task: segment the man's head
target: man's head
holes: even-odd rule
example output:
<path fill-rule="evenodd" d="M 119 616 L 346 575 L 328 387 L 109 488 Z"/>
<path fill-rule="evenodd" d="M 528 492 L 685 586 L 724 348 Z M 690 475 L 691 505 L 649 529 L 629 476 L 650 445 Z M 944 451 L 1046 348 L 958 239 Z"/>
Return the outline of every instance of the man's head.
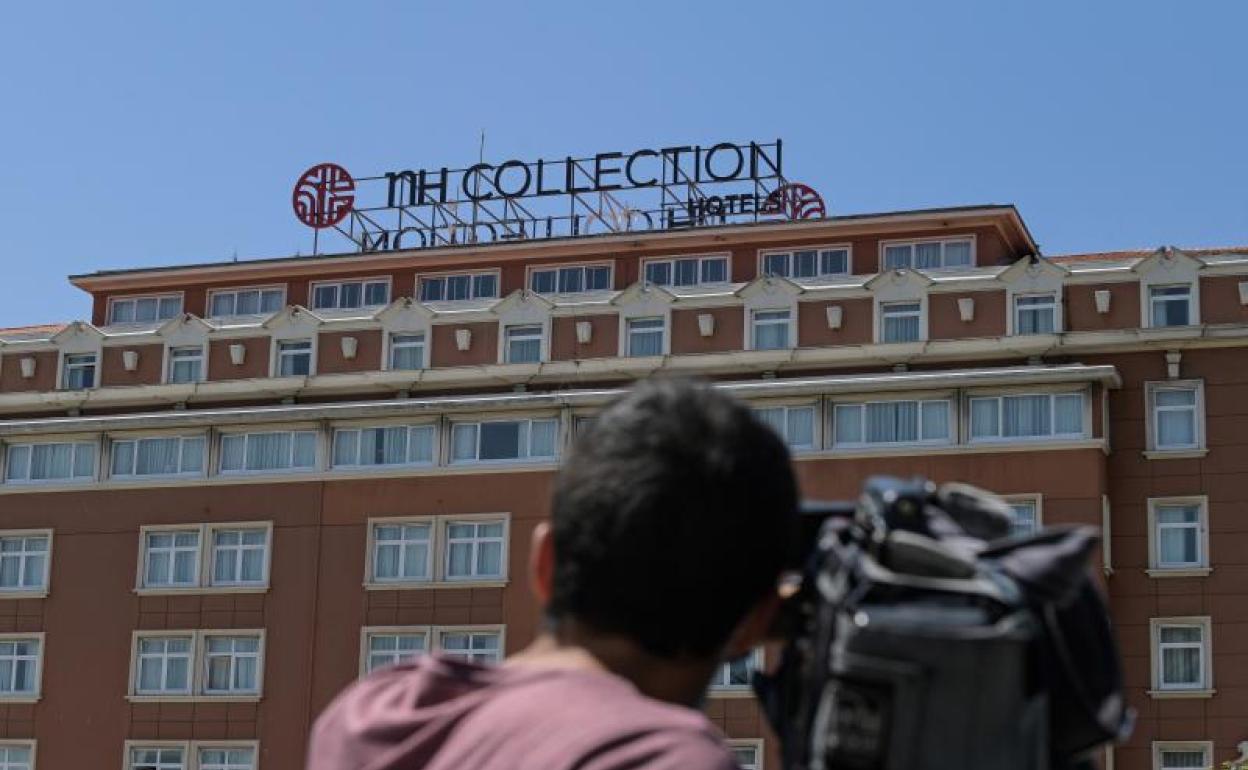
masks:
<path fill-rule="evenodd" d="M 653 379 L 643 382 L 601 414 L 578 438 L 555 483 L 552 517 L 553 566 L 549 571 L 546 615 L 556 623 L 570 618 L 595 630 L 628 638 L 651 655 L 669 659 L 716 659 L 748 613 L 773 595 L 797 512 L 796 487 L 786 446 L 740 402 L 710 387 L 676 379 Z"/>

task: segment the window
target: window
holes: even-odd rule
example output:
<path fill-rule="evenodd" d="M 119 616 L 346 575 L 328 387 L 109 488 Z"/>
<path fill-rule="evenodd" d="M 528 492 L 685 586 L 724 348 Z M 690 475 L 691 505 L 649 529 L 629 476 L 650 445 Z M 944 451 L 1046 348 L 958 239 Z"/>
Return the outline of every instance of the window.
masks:
<path fill-rule="evenodd" d="M 728 281 L 728 256 L 711 256 L 645 261 L 643 267 L 644 280 L 649 283 L 661 286 L 692 286 L 702 284 L 724 283 Z"/>
<path fill-rule="evenodd" d="M 420 278 L 420 298 L 422 302 L 463 300 L 487 298 L 496 298 L 498 294 L 498 274 L 492 273 L 460 274 Z"/>
<path fill-rule="evenodd" d="M 764 253 L 762 259 L 762 274 L 770 276 L 779 276 L 793 278 L 813 278 L 849 275 L 849 247 L 844 247 L 799 250 L 791 252 Z"/>
<path fill-rule="evenodd" d="M 1152 552 L 1150 556 L 1151 574 L 1168 570 L 1182 571 L 1206 568 L 1208 564 L 1207 555 L 1207 503 L 1204 497 L 1188 499 L 1149 499 L 1149 509 Z"/>
<path fill-rule="evenodd" d="M 1015 334 L 1020 335 L 1053 334 L 1057 330 L 1056 317 L 1057 310 L 1055 294 L 1041 294 L 1039 295 L 1019 295 L 1014 298 L 1015 306 Z"/>
<path fill-rule="evenodd" d="M 1040 528 L 1039 502 L 1035 499 L 1016 499 L 1007 501 L 1011 511 L 1012 519 L 1011 535 L 1017 536 L 1035 534 Z"/>
<path fill-rule="evenodd" d="M 286 470 L 312 469 L 316 463 L 317 432 L 312 431 L 289 431 L 287 432 L 243 433 L 223 435 L 221 441 L 221 474 Z"/>
<path fill-rule="evenodd" d="M 203 369 L 203 348 L 199 346 L 171 348 L 169 352 L 168 373 L 168 382 L 173 383 L 191 383 L 198 382 L 202 379 Z"/>
<path fill-rule="evenodd" d="M 160 746 L 147 747 L 141 746 L 135 746 L 130 748 L 128 770 L 187 770 L 185 763 L 186 750 L 182 747 Z"/>
<path fill-rule="evenodd" d="M 217 745 L 219 746 L 202 746 L 197 749 L 198 764 L 196 770 L 255 770 L 255 749 L 251 747 Z"/>
<path fill-rule="evenodd" d="M 928 241 L 884 244 L 883 271 L 907 268 L 924 270 L 953 267 L 970 266 L 973 262 L 973 248 L 971 239 L 958 239 L 954 240 Z"/>
<path fill-rule="evenodd" d="M 363 658 L 363 673 L 368 673 L 383 667 L 413 660 L 426 652 L 428 635 L 426 631 L 422 630 L 407 630 L 365 631 L 364 640 L 365 652 Z"/>
<path fill-rule="evenodd" d="M 1160 327 L 1186 326 L 1193 322 L 1191 310 L 1192 298 L 1192 287 L 1186 284 L 1175 286 L 1153 286 L 1149 288 L 1150 304 L 1150 327 Z"/>
<path fill-rule="evenodd" d="M 372 580 L 376 582 L 407 582 L 431 580 L 433 524 L 425 522 L 417 523 L 376 524 L 373 527 Z"/>
<path fill-rule="evenodd" d="M 170 319 L 181 313 L 183 298 L 179 295 L 167 295 L 163 296 L 135 297 L 114 298 L 110 300 L 109 324 L 127 323 L 139 323 Z"/>
<path fill-rule="evenodd" d="M 718 669 L 710 684 L 711 692 L 729 690 L 749 691 L 751 684 L 753 672 L 762 668 L 763 660 L 761 649 L 756 649 L 737 659 L 723 663 Z"/>
<path fill-rule="evenodd" d="M 126 770 L 255 770 L 257 747 L 254 742 L 244 743 L 213 741 L 172 742 L 163 741 L 149 745 L 141 742 L 128 743 Z M 187 766 L 188 759 L 194 759 L 194 765 Z"/>
<path fill-rule="evenodd" d="M 311 286 L 313 309 L 356 309 L 366 307 L 377 307 L 385 304 L 389 301 L 390 283 L 387 279 L 333 282 L 329 283 L 315 283 Z"/>
<path fill-rule="evenodd" d="M 96 377 L 97 354 L 93 353 L 85 354 L 66 354 L 63 359 L 64 363 L 62 378 L 62 389 L 72 390 L 87 389 L 95 387 Z"/>
<path fill-rule="evenodd" d="M 791 346 L 791 336 L 790 329 L 792 312 L 787 310 L 761 310 L 753 311 L 752 319 L 753 349 L 758 350 L 769 350 L 786 349 Z"/>
<path fill-rule="evenodd" d="M 270 287 L 266 288 L 250 288 L 214 291 L 209 294 L 209 317 L 221 317 L 275 313 L 283 307 L 285 300 L 285 289 L 280 287 Z"/>
<path fill-rule="evenodd" d="M 664 348 L 665 319 L 661 318 L 637 318 L 627 320 L 627 356 L 634 357 L 658 356 L 663 354 Z"/>
<path fill-rule="evenodd" d="M 271 527 L 268 523 L 244 524 L 206 524 L 168 528 L 144 528 L 141 532 L 141 554 L 139 590 L 210 590 L 216 588 L 239 589 L 263 589 L 268 585 Z"/>
<path fill-rule="evenodd" d="M 205 638 L 204 653 L 204 694 L 253 694 L 259 692 L 260 636 L 252 635 L 210 635 Z"/>
<path fill-rule="evenodd" d="M 50 554 L 51 532 L 22 532 L 0 533 L 0 593 L 46 592 L 50 565 Z"/>
<path fill-rule="evenodd" d="M 757 408 L 753 410 L 756 417 L 774 430 L 786 443 L 793 450 L 811 449 L 815 448 L 814 430 L 816 410 L 814 406 L 782 406 Z"/>
<path fill-rule="evenodd" d="M 1150 622 L 1154 645 L 1154 692 L 1181 691 L 1203 691 L 1211 689 L 1209 617 L 1195 618 L 1155 619 Z"/>
<path fill-rule="evenodd" d="M 445 574 L 447 580 L 468 580 L 497 579 L 504 577 L 505 531 L 505 521 L 478 522 L 474 521 L 448 521 L 446 525 L 446 551 Z"/>
<path fill-rule="evenodd" d="M 425 334 L 391 334 L 390 339 L 390 350 L 389 369 L 394 370 L 418 370 L 425 367 Z"/>
<path fill-rule="evenodd" d="M 111 476 L 115 478 L 128 478 L 179 475 L 202 475 L 204 471 L 206 436 L 170 436 L 129 439 L 114 439 L 111 444 Z"/>
<path fill-rule="evenodd" d="M 476 514 L 472 515 L 434 516 L 400 519 L 375 519 L 370 522 L 368 582 L 376 584 L 497 583 L 507 580 L 508 517 L 500 514 Z"/>
<path fill-rule="evenodd" d="M 7 447 L 6 470 L 6 481 L 10 483 L 44 483 L 56 481 L 89 480 L 95 478 L 96 454 L 96 444 L 87 442 L 67 443 L 12 444 Z"/>
<path fill-rule="evenodd" d="M 921 401 L 905 400 L 843 404 L 837 404 L 834 409 L 835 430 L 834 434 L 835 444 L 839 447 L 866 446 L 878 444 L 920 443 L 946 443 L 951 440 L 950 421 L 950 402 L 946 400 Z"/>
<path fill-rule="evenodd" d="M 880 341 L 886 343 L 912 342 L 921 340 L 921 302 L 888 303 L 880 305 Z"/>
<path fill-rule="evenodd" d="M 311 373 L 312 342 L 308 340 L 291 340 L 277 342 L 277 376 L 305 376 Z"/>
<path fill-rule="evenodd" d="M 34 752 L 33 745 L 28 743 L 24 744 L 5 743 L 0 745 L 0 770 L 33 770 L 33 756 Z"/>
<path fill-rule="evenodd" d="M 1146 383 L 1150 406 L 1150 449 L 1162 452 L 1200 449 L 1203 444 L 1203 414 L 1200 382 L 1180 383 Z"/>
<path fill-rule="evenodd" d="M 756 741 L 728 741 L 728 746 L 734 757 L 734 761 L 740 770 L 762 770 L 763 755 L 762 746 L 762 740 Z"/>
<path fill-rule="evenodd" d="M 134 693 L 140 695 L 183 695 L 191 693 L 192 665 L 194 634 L 183 636 L 161 636 L 141 637 L 137 639 L 136 666 Z"/>
<path fill-rule="evenodd" d="M 535 363 L 540 361 L 542 357 L 542 349 L 543 329 L 542 325 L 506 326 L 505 335 L 505 363 Z"/>
<path fill-rule="evenodd" d="M 335 429 L 333 441 L 333 468 L 343 468 L 406 465 L 427 465 L 433 462 L 433 451 L 436 428 L 432 425 Z"/>
<path fill-rule="evenodd" d="M 0 636 L 0 700 L 9 699 L 30 699 L 39 696 L 40 683 L 42 635 L 13 636 Z"/>
<path fill-rule="evenodd" d="M 603 291 L 611 289 L 611 267 L 607 265 L 578 265 L 574 266 L 533 269 L 530 274 L 530 287 L 533 292 L 548 294 L 558 293 L 563 294 L 590 291 Z"/>
<path fill-rule="evenodd" d="M 501 634 L 497 631 L 443 630 L 438 633 L 438 650 L 446 657 L 477 663 L 498 663 L 502 658 Z"/>
<path fill-rule="evenodd" d="M 1154 761 L 1153 766 L 1154 770 L 1209 770 L 1213 767 L 1212 756 L 1212 743 L 1205 741 L 1194 741 L 1192 742 L 1158 742 L 1153 744 Z"/>
<path fill-rule="evenodd" d="M 981 397 L 969 398 L 971 441 L 1011 439 L 1035 439 L 1084 436 L 1084 395 L 1080 393 L 1039 394 Z"/>
<path fill-rule="evenodd" d="M 454 423 L 452 430 L 452 442 L 451 463 L 500 461 L 531 459 L 554 459 L 556 451 L 557 420 L 549 419 L 515 420 L 463 423 Z"/>

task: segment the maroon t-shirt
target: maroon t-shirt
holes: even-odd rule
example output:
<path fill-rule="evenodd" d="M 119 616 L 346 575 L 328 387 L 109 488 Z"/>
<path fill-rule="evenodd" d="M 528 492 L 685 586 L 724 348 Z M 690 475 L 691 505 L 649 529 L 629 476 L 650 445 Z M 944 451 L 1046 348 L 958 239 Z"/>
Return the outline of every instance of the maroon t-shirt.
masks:
<path fill-rule="evenodd" d="M 307 770 L 736 770 L 736 764 L 718 732 L 700 712 L 646 698 L 624 679 L 603 672 L 515 667 L 488 667 L 430 656 L 414 662 L 384 669 L 347 688 L 319 718 L 312 732 Z"/>

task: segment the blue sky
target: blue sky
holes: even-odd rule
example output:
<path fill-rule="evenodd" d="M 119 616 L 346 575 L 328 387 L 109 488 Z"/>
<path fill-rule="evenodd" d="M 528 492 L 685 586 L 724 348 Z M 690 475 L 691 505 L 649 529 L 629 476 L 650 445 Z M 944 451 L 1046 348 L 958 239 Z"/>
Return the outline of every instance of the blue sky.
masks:
<path fill-rule="evenodd" d="M 331 159 L 360 174 L 397 168 L 465 165 L 475 159 L 479 130 L 487 131 L 487 161 L 696 143 L 784 138 L 786 176 L 817 186 L 836 214 L 990 202 L 1016 202 L 1047 254 L 1135 247 L 1248 245 L 1248 60 L 1241 51 L 1248 4 L 1237 2 L 786 2 L 394 2 L 9 2 L 0 13 L 0 260 L 0 327 L 88 316 L 87 296 L 66 284 L 65 275 L 101 269 L 280 255 L 311 250 L 311 235 L 290 213 L 290 186 L 307 165 Z"/>

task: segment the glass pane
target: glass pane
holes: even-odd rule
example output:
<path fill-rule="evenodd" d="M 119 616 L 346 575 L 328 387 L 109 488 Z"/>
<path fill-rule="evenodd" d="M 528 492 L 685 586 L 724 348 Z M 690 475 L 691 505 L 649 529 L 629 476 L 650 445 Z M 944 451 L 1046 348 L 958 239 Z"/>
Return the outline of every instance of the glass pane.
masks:
<path fill-rule="evenodd" d="M 921 417 L 922 421 L 921 436 L 922 440 L 947 440 L 950 434 L 949 427 L 949 404 L 945 402 L 924 402 L 921 406 Z"/>
<path fill-rule="evenodd" d="M 497 277 L 493 274 L 482 274 L 473 277 L 473 295 L 478 298 L 492 298 L 497 297 L 498 293 L 497 286 Z"/>
<path fill-rule="evenodd" d="M 610 283 L 610 268 L 605 266 L 594 267 L 586 268 L 586 290 L 591 291 L 607 290 L 611 288 Z"/>
<path fill-rule="evenodd" d="M 1162 566 L 1194 565 L 1200 562 L 1198 551 L 1198 531 L 1196 527 L 1163 527 L 1158 530 L 1158 560 Z"/>
<path fill-rule="evenodd" d="M 452 430 L 452 461 L 462 460 L 477 459 L 477 439 L 478 425 L 473 423 L 455 424 Z"/>
<path fill-rule="evenodd" d="M 727 260 L 723 258 L 704 259 L 701 264 L 701 279 L 703 283 L 721 283 L 728 281 L 727 270 Z"/>
<path fill-rule="evenodd" d="M 573 293 L 583 291 L 583 280 L 584 276 L 583 269 L 578 267 L 572 268 L 560 268 L 558 277 L 560 293 Z"/>
<path fill-rule="evenodd" d="M 338 286 L 332 285 L 326 285 L 318 286 L 314 289 L 313 298 L 313 305 L 315 309 L 328 308 L 333 308 L 337 306 Z"/>
<path fill-rule="evenodd" d="M 970 403 L 971 415 L 971 434 L 973 438 L 996 437 L 1000 435 L 999 424 L 999 399 L 993 398 L 984 398 L 982 399 L 971 399 Z"/>
<path fill-rule="evenodd" d="M 1196 445 L 1196 438 L 1195 415 L 1194 409 L 1160 410 L 1156 414 L 1158 448 L 1181 447 L 1190 447 Z"/>
<path fill-rule="evenodd" d="M 204 453 L 205 439 L 202 437 L 184 438 L 181 444 L 181 457 L 180 472 L 202 472 L 204 467 Z"/>
<path fill-rule="evenodd" d="M 445 300 L 446 282 L 444 278 L 425 278 L 420 281 L 421 293 L 421 300 L 425 302 L 434 301 Z"/>
<path fill-rule="evenodd" d="M 222 438 L 221 445 L 222 452 L 221 469 L 225 471 L 235 471 L 243 469 L 246 439 L 241 435 L 227 435 Z"/>
<path fill-rule="evenodd" d="M 294 434 L 294 447 L 293 466 L 297 468 L 309 468 L 315 466 L 316 442 L 316 434 L 311 432 L 299 432 Z"/>
<path fill-rule="evenodd" d="M 432 425 L 412 428 L 410 432 L 407 461 L 414 463 L 428 463 L 433 461 L 433 450 L 435 429 Z"/>
<path fill-rule="evenodd" d="M 848 251 L 841 249 L 829 250 L 821 252 L 820 274 L 825 275 L 840 275 L 848 273 Z"/>
<path fill-rule="evenodd" d="M 787 417 L 788 443 L 792 448 L 806 448 L 813 447 L 814 443 L 813 433 L 815 409 L 810 407 L 789 408 Z"/>
<path fill-rule="evenodd" d="M 491 422 L 480 424 L 480 450 L 479 459 L 483 460 L 502 459 L 515 459 L 521 456 L 519 443 L 521 422 Z"/>
<path fill-rule="evenodd" d="M 813 277 L 818 274 L 818 253 L 815 251 L 799 251 L 794 253 L 793 258 L 793 276 L 805 278 Z"/>
<path fill-rule="evenodd" d="M 1057 395 L 1054 400 L 1055 433 L 1059 435 L 1075 435 L 1083 433 L 1083 397 L 1080 393 L 1073 395 Z"/>
<path fill-rule="evenodd" d="M 1051 403 L 1048 396 L 1036 395 L 1034 396 L 1008 396 L 1002 398 L 1003 410 L 1003 435 L 1009 437 L 1033 437 L 1049 435 L 1051 431 Z"/>
<path fill-rule="evenodd" d="M 837 405 L 834 410 L 835 432 L 835 440 L 837 444 L 853 444 L 862 443 L 863 439 L 862 432 L 862 420 L 863 406 L 859 404 L 852 405 Z"/>
<path fill-rule="evenodd" d="M 789 276 L 789 261 L 790 255 L 786 253 L 781 254 L 769 254 L 764 256 L 763 267 L 764 274 L 770 276 Z"/>
<path fill-rule="evenodd" d="M 966 266 L 971 264 L 971 244 L 967 241 L 955 241 L 945 243 L 944 262 L 944 267 L 961 266 Z"/>
<path fill-rule="evenodd" d="M 464 300 L 469 298 L 470 290 L 470 277 L 465 275 L 451 276 L 446 278 L 447 293 L 446 300 Z"/>
<path fill-rule="evenodd" d="M 690 286 L 698 283 L 699 275 L 699 264 L 697 259 L 681 259 L 675 260 L 674 281 L 675 286 Z"/>
<path fill-rule="evenodd" d="M 388 284 L 384 282 L 373 282 L 366 285 L 364 304 L 371 306 L 376 306 L 385 304 L 388 300 L 389 288 Z"/>
<path fill-rule="evenodd" d="M 1160 763 L 1162 770 L 1206 770 L 1209 766 L 1205 752 L 1199 749 L 1187 750 L 1163 750 L 1160 753 L 1161 762 Z"/>
<path fill-rule="evenodd" d="M 531 287 L 532 291 L 540 293 L 554 293 L 556 285 L 556 271 L 552 270 L 538 270 L 531 273 Z"/>
<path fill-rule="evenodd" d="M 531 422 L 530 451 L 530 457 L 553 457 L 555 453 L 555 442 L 557 430 L 557 422 L 553 420 L 540 420 Z"/>
<path fill-rule="evenodd" d="M 134 442 L 126 441 L 114 442 L 112 449 L 112 475 L 131 475 L 134 471 L 134 457 L 135 447 Z"/>
<path fill-rule="evenodd" d="M 671 262 L 651 262 L 645 264 L 645 280 L 656 285 L 666 286 L 671 284 Z"/>
<path fill-rule="evenodd" d="M 884 254 L 884 270 L 890 270 L 908 267 L 910 262 L 911 248 L 908 244 L 898 246 L 886 246 Z"/>
<path fill-rule="evenodd" d="M 260 303 L 260 293 L 255 290 L 241 291 L 236 293 L 236 313 L 240 315 L 255 314 L 261 312 Z"/>
<path fill-rule="evenodd" d="M 914 246 L 915 250 L 914 267 L 917 269 L 932 269 L 941 267 L 941 243 L 921 243 Z"/>

